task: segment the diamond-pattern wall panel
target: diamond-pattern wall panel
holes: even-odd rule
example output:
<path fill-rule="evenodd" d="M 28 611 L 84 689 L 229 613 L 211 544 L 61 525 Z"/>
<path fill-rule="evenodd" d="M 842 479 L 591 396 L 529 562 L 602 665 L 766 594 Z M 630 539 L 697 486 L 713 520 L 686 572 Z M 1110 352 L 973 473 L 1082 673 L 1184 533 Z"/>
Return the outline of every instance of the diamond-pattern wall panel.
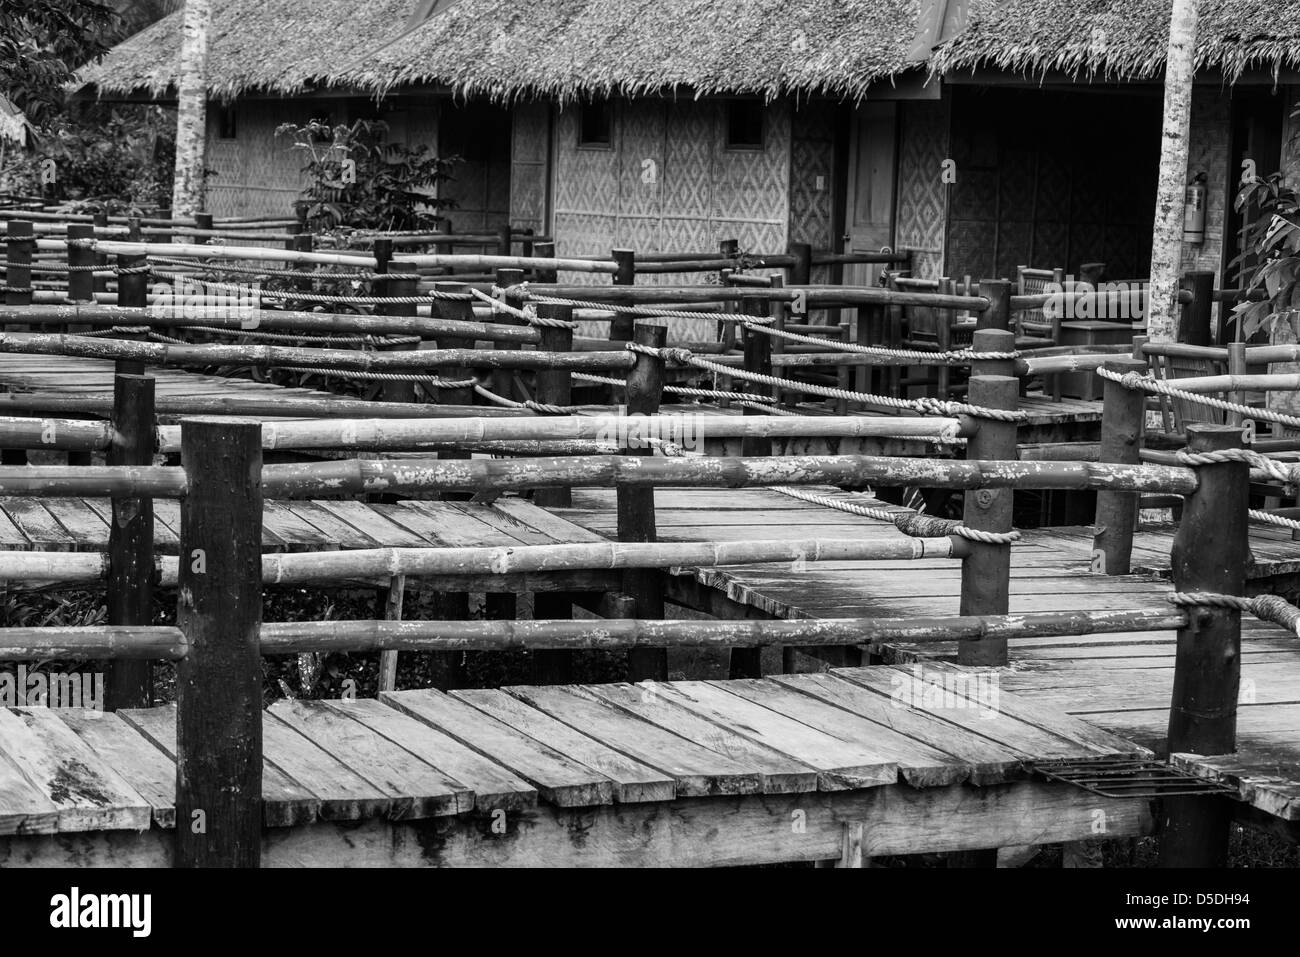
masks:
<path fill-rule="evenodd" d="M 809 242 L 817 249 L 830 249 L 834 244 L 832 194 L 836 105 L 828 102 L 818 101 L 795 108 L 791 119 L 792 132 L 789 198 L 790 213 L 789 238 L 791 242 Z M 817 189 L 820 176 L 821 188 Z"/>
<path fill-rule="evenodd" d="M 539 232 L 545 232 L 546 216 L 546 198 L 548 183 L 548 146 L 550 134 L 551 106 L 544 103 L 516 103 L 512 110 L 512 152 L 509 190 L 510 223 L 521 228 L 531 228 Z"/>
<path fill-rule="evenodd" d="M 620 149 L 621 167 L 619 177 L 619 211 L 622 215 L 661 218 L 663 207 L 664 155 L 667 111 L 668 105 L 655 101 L 633 101 L 622 106 L 619 128 L 622 138 Z"/>
<path fill-rule="evenodd" d="M 914 250 L 913 267 L 915 275 L 924 278 L 937 278 L 943 274 L 949 187 L 941 182 L 942 165 L 949 152 L 949 106 L 946 99 L 903 103 L 895 232 L 897 245 Z"/>

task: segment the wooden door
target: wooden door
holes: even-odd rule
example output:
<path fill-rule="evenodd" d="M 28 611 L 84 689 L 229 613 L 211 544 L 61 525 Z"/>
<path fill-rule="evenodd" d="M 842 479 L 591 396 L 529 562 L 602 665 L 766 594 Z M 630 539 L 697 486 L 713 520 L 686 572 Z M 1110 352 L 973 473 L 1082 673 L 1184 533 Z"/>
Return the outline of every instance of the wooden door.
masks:
<path fill-rule="evenodd" d="M 895 102 L 868 103 L 853 112 L 850 127 L 844 245 L 845 252 L 876 252 L 893 245 L 896 168 L 897 115 Z M 874 285 L 883 269 L 879 265 L 849 265 L 844 267 L 843 282 L 847 285 Z"/>

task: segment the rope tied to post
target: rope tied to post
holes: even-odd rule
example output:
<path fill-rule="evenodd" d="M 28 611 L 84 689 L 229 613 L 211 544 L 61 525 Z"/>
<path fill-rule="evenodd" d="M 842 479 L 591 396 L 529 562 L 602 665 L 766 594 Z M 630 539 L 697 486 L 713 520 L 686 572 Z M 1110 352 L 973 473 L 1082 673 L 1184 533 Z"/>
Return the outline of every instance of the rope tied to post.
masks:
<path fill-rule="evenodd" d="M 524 283 L 512 288 L 516 290 L 523 288 L 521 297 L 543 304 L 566 305 L 575 308 L 626 314 L 650 318 L 680 318 L 713 321 L 744 321 L 753 325 L 774 323 L 776 319 L 769 317 L 754 317 L 728 313 L 681 310 L 666 307 L 630 306 L 612 303 L 564 298 L 534 293 L 524 288 L 528 284 Z"/>
<path fill-rule="evenodd" d="M 629 342 L 624 344 L 627 350 L 694 367 L 732 378 L 740 378 L 793 391 L 866 404 L 911 411 L 924 415 L 958 416 L 962 414 L 1006 422 L 1023 422 L 1029 416 L 1025 411 L 995 409 L 927 397 L 905 399 L 846 390 L 767 375 L 721 364 L 696 356 L 688 349 L 679 347 L 655 348 Z"/>
<path fill-rule="evenodd" d="M 1285 628 L 1295 636 L 1300 638 L 1300 609 L 1276 595 L 1261 595 L 1248 598 L 1221 594 L 1200 592 L 1174 592 L 1165 599 L 1177 607 L 1212 607 L 1233 609 L 1251 614 L 1260 620 L 1275 623 Z"/>
<path fill-rule="evenodd" d="M 1286 464 L 1249 449 L 1225 449 L 1216 451 L 1203 452 L 1177 451 L 1176 458 L 1182 464 L 1191 466 L 1237 462 L 1244 463 L 1265 473 L 1268 477 L 1288 485 L 1300 485 L 1300 463 Z"/>
<path fill-rule="evenodd" d="M 978 352 L 970 348 L 955 350 L 933 351 L 896 349 L 880 346 L 868 346 L 855 343 L 842 343 L 814 336 L 791 332 L 771 326 L 757 324 L 747 318 L 742 324 L 748 329 L 768 335 L 799 342 L 821 345 L 833 351 L 912 360 L 918 363 L 961 365 L 976 361 L 993 360 L 1014 360 L 1022 357 L 1019 351 Z"/>
<path fill-rule="evenodd" d="M 535 307 L 527 304 L 521 309 L 512 306 L 496 297 L 505 295 L 505 291 L 494 285 L 490 296 L 477 289 L 470 289 L 472 295 L 489 306 L 493 312 L 512 316 L 531 326 L 557 328 L 578 329 L 577 323 L 571 321 L 554 318 L 542 317 L 537 314 Z"/>
<path fill-rule="evenodd" d="M 890 523 L 910 537 L 926 538 L 954 535 L 973 541 L 997 545 L 1009 545 L 1022 539 L 1021 533 L 1014 529 L 1008 532 L 996 532 L 973 529 L 957 521 L 926 515 L 917 511 L 900 507 L 893 509 L 879 508 L 820 495 L 793 487 L 779 486 L 769 486 L 770 490 L 817 505 Z"/>
<path fill-rule="evenodd" d="M 1140 390 L 1202 405 L 1211 408 L 1237 413 L 1249 418 L 1277 423 L 1289 427 L 1300 428 L 1300 417 L 1290 415 L 1265 408 L 1256 407 L 1180 389 L 1161 379 L 1135 372 L 1118 373 L 1099 366 L 1095 372 L 1104 379 L 1115 382 L 1130 390 Z"/>

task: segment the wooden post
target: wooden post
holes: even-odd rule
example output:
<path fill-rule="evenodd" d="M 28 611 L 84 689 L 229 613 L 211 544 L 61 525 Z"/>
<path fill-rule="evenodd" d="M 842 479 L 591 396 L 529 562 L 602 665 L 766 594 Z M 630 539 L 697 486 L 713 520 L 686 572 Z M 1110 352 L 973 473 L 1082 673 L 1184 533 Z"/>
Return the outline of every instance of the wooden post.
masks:
<path fill-rule="evenodd" d="M 541 685 L 570 684 L 573 679 L 573 652 L 559 649 L 537 649 L 532 654 L 533 682 Z M 560 620 L 573 618 L 573 607 L 570 595 L 564 592 L 535 592 L 534 597 L 534 619 L 545 620 Z"/>
<path fill-rule="evenodd" d="M 92 232 L 88 235 L 93 238 L 95 234 L 94 229 L 103 229 L 106 236 L 109 223 L 108 215 L 105 211 L 94 215 Z M 97 293 L 107 292 L 108 286 L 108 278 L 106 274 L 93 275 L 93 290 Z M 93 262 L 97 267 L 107 268 L 109 264 L 109 255 L 95 251 L 93 255 Z"/>
<path fill-rule="evenodd" d="M 261 859 L 262 788 L 262 680 L 259 635 L 261 620 L 262 455 L 260 423 L 229 418 L 201 418 L 182 421 L 182 456 L 189 487 L 181 506 L 178 623 L 188 642 L 189 654 L 176 665 L 177 716 L 176 867 L 259 867 Z"/>
<path fill-rule="evenodd" d="M 417 400 L 417 385 L 413 381 L 382 381 L 380 395 L 381 401 L 413 403 Z M 379 288 L 378 295 L 382 297 L 415 297 L 419 295 L 419 284 L 417 280 L 392 278 L 376 281 Z M 380 314 L 392 316 L 416 316 L 419 308 L 413 303 L 398 304 L 380 304 L 377 309 Z M 415 264 L 404 262 L 385 263 L 388 268 L 384 270 L 415 275 L 416 270 Z M 397 343 L 380 346 L 380 351 L 405 351 L 418 350 L 420 343 Z"/>
<path fill-rule="evenodd" d="M 1207 346 L 1214 344 L 1212 331 L 1213 293 L 1215 275 L 1214 271 L 1192 271 L 1183 275 L 1179 288 L 1191 292 L 1192 301 L 1182 306 L 1182 316 L 1179 326 L 1179 339 L 1192 345 Z"/>
<path fill-rule="evenodd" d="M 613 285 L 630 286 L 635 285 L 635 255 L 632 249 L 612 249 L 611 256 L 618 268 L 613 277 Z M 616 314 L 611 323 L 609 338 L 614 341 L 631 341 L 633 337 L 635 318 L 632 314 Z"/>
<path fill-rule="evenodd" d="M 91 270 L 95 263 L 95 254 L 93 248 L 75 244 L 94 237 L 94 227 L 88 224 L 71 224 L 67 226 L 69 275 L 68 286 L 68 299 L 77 302 L 94 302 L 94 276 Z"/>
<path fill-rule="evenodd" d="M 963 561 L 960 608 L 960 615 L 1003 615 L 1009 613 L 1010 545 L 970 541 L 970 554 Z M 1008 532 L 1012 529 L 1013 489 L 970 489 L 964 496 L 963 523 L 971 529 L 995 532 Z M 980 418 L 978 432 L 967 441 L 967 460 L 1014 460 L 1017 456 L 1017 423 Z M 971 404 L 996 409 L 1016 410 L 1018 403 L 1018 379 L 1003 375 L 972 375 L 969 381 L 969 400 Z M 965 665 L 1006 665 L 1008 660 L 1006 639 L 998 638 L 959 642 L 958 663 Z"/>
<path fill-rule="evenodd" d="M 955 319 L 955 310 L 936 309 L 936 339 L 939 350 L 943 353 L 952 349 L 952 326 Z M 948 400 L 951 390 L 951 366 L 941 365 L 936 368 L 935 391 L 936 397 L 942 400 Z M 954 280 L 946 277 L 940 280 L 939 293 L 944 294 L 953 294 L 956 290 Z M 1014 350 L 1014 335 L 1011 346 Z"/>
<path fill-rule="evenodd" d="M 1097 495 L 1093 557 L 1093 569 L 1107 575 L 1126 575 L 1130 573 L 1133 532 L 1136 524 L 1139 496 L 1133 492 L 1101 491 Z M 1100 446 L 1100 462 L 1138 464 L 1144 425 L 1145 394 L 1105 378 Z M 1103 367 L 1110 372 L 1146 374 L 1147 366 L 1144 359 L 1118 358 L 1105 362 Z"/>
<path fill-rule="evenodd" d="M 433 302 L 433 315 L 442 319 L 464 321 L 474 321 L 473 305 L 467 300 L 457 300 L 439 299 Z M 437 402 L 455 405 L 472 405 L 474 394 L 471 388 L 463 387 L 452 390 L 446 389 L 437 390 Z M 456 282 L 435 282 L 435 289 L 440 292 L 457 293 L 465 292 L 468 288 L 465 284 Z M 455 380 L 463 380 L 471 377 L 465 368 L 442 369 L 440 375 Z M 438 453 L 437 458 L 470 458 L 469 452 L 448 451 Z"/>
<path fill-rule="evenodd" d="M 512 253 L 512 241 L 513 237 L 511 225 L 508 222 L 499 226 L 497 230 L 497 254 L 503 256 L 510 256 Z"/>
<path fill-rule="evenodd" d="M 537 402 L 568 407 L 572 401 L 572 381 L 571 372 L 567 370 L 538 370 L 535 374 Z M 540 341 L 538 349 L 549 352 L 571 352 L 573 348 L 573 328 L 539 326 Z M 568 508 L 572 503 L 571 489 L 563 487 L 537 489 L 534 493 L 534 501 L 538 506 Z M 571 321 L 573 310 L 571 306 L 548 304 L 538 304 L 537 311 L 539 318 Z"/>
<path fill-rule="evenodd" d="M 120 254 L 115 257 L 117 267 L 123 271 L 117 274 L 117 299 L 119 307 L 148 308 L 149 273 L 142 271 L 148 264 L 147 256 L 140 255 L 124 255 Z M 138 360 L 119 359 L 115 361 L 115 372 L 119 375 L 143 375 L 145 371 L 144 363 Z M 175 298 L 183 298 L 183 291 L 179 286 L 172 291 Z M 124 336 L 124 338 L 139 338 L 139 336 Z"/>
<path fill-rule="evenodd" d="M 989 329 L 1011 330 L 1010 304 L 1011 284 L 1008 280 L 980 280 L 978 295 L 991 301 L 989 307 L 977 315 L 976 330 Z"/>
<path fill-rule="evenodd" d="M 1178 630 L 1173 688 L 1167 740 L 1169 753 L 1226 754 L 1234 753 L 1240 672 L 1240 611 L 1211 605 L 1187 608 L 1189 625 Z M 1244 595 L 1248 547 L 1249 466 L 1238 461 L 1196 466 L 1199 482 L 1196 492 L 1188 494 L 1171 554 L 1174 586 L 1177 591 Z M 1229 800 L 1209 797 L 1173 797 L 1165 800 L 1160 857 L 1161 867 L 1225 867 L 1232 809 Z M 1193 453 L 1242 448 L 1242 430 L 1233 426 L 1192 423 L 1187 426 L 1188 448 Z"/>
<path fill-rule="evenodd" d="M 1242 342 L 1235 342 L 1227 344 L 1228 358 L 1228 374 L 1233 375 L 1243 375 L 1247 374 L 1246 344 Z M 1226 420 L 1228 424 L 1239 427 L 1243 424 L 1245 418 L 1241 412 L 1231 411 L 1227 413 Z M 1248 395 L 1243 391 L 1229 392 L 1226 398 L 1231 401 L 1241 404 L 1246 404 Z"/>
<path fill-rule="evenodd" d="M 292 251 L 311 252 L 314 247 L 314 235 L 310 233 L 300 233 L 292 236 L 287 245 Z M 312 287 L 313 279 L 300 277 L 292 281 L 293 288 L 301 292 L 310 292 Z M 382 258 L 376 272 L 386 272 L 387 260 Z M 298 308 L 313 309 L 313 304 L 308 302 Z M 376 245 L 386 240 L 376 241 Z"/>
<path fill-rule="evenodd" d="M 214 226 L 214 218 L 212 213 L 195 213 L 195 228 L 201 230 L 213 230 Z M 198 236 L 193 238 L 196 244 L 209 244 L 211 237 L 207 236 Z"/>
<path fill-rule="evenodd" d="M 657 538 L 653 487 L 620 487 L 616 488 L 618 541 L 631 542 L 654 542 Z M 664 360 L 658 356 L 636 353 L 636 363 L 627 377 L 627 414 L 632 415 L 649 415 L 658 412 L 664 381 Z M 661 573 L 653 569 L 626 570 L 623 575 L 623 592 L 634 599 L 637 619 L 663 619 L 664 606 Z M 636 649 L 628 651 L 628 681 L 667 680 L 667 649 Z M 635 323 L 633 341 L 639 345 L 660 349 L 666 345 L 667 327 L 662 323 L 641 320 Z M 651 449 L 624 449 L 624 454 L 643 455 L 653 454 Z"/>
<path fill-rule="evenodd" d="M 34 257 L 35 245 L 34 227 L 30 221 L 10 220 L 7 225 L 8 238 L 6 248 L 5 305 L 28 305 L 32 303 L 32 273 L 30 267 Z"/>
<path fill-rule="evenodd" d="M 107 619 L 110 625 L 152 625 L 152 595 L 154 571 L 154 531 L 152 497 L 113 498 L 111 502 L 112 516 L 108 544 Z M 112 419 L 114 439 L 106 455 L 108 465 L 152 466 L 157 436 L 154 414 L 154 378 L 136 375 L 116 375 Z M 122 659 L 110 662 L 106 684 L 106 710 L 149 707 L 152 702 L 152 670 L 150 661 Z"/>
<path fill-rule="evenodd" d="M 401 621 L 403 617 L 403 611 L 406 575 L 400 574 L 392 577 L 384 599 L 384 620 Z M 395 650 L 381 652 L 380 657 L 379 682 L 379 691 L 396 690 L 396 677 L 399 653 Z"/>
<path fill-rule="evenodd" d="M 502 397 L 519 400 L 525 398 L 520 389 L 515 388 L 514 381 L 517 374 L 514 370 L 502 369 L 491 372 L 492 390 Z M 524 281 L 525 271 L 517 268 L 498 268 L 496 272 L 496 286 L 504 290 L 518 285 Z M 521 296 L 506 294 L 502 301 L 508 306 L 515 309 L 522 309 L 525 303 Z M 494 350 L 509 351 L 518 351 L 522 346 L 516 342 L 496 342 L 491 345 Z M 495 321 L 517 325 L 521 324 L 519 320 L 508 314 L 497 314 Z"/>
<path fill-rule="evenodd" d="M 788 268 L 789 285 L 802 286 L 811 284 L 812 252 L 811 244 L 790 242 L 788 246 L 788 253 L 796 259 L 796 263 Z"/>
<path fill-rule="evenodd" d="M 552 240 L 546 242 L 537 242 L 532 244 L 534 257 L 541 259 L 555 259 L 555 244 Z M 540 283 L 558 283 L 558 270 L 538 268 L 533 270 L 533 281 Z"/>

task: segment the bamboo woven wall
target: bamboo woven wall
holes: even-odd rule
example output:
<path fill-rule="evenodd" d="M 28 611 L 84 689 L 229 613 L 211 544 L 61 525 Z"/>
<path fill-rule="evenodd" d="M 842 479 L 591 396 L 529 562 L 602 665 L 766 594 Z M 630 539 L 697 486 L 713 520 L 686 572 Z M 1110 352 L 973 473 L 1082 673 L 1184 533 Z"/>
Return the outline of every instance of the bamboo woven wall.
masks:
<path fill-rule="evenodd" d="M 914 250 L 913 273 L 916 277 L 934 279 L 943 275 L 945 242 L 948 216 L 948 187 L 941 182 L 942 163 L 949 155 L 950 99 L 946 96 L 939 101 L 910 101 L 902 103 L 902 119 L 900 137 L 895 232 L 897 246 Z"/>
<path fill-rule="evenodd" d="M 330 101 L 308 101 L 300 99 L 240 100 L 234 104 L 236 131 L 235 139 L 222 139 L 219 135 L 219 105 L 211 104 L 208 111 L 208 167 L 216 172 L 207 185 L 207 209 L 217 217 L 253 215 L 292 215 L 292 205 L 303 185 L 302 173 L 303 159 L 292 147 L 292 138 L 275 136 L 276 127 L 285 122 L 303 123 L 315 110 L 330 110 Z"/>
<path fill-rule="evenodd" d="M 815 250 L 839 249 L 834 229 L 837 199 L 833 187 L 835 180 L 835 136 L 838 119 L 838 105 L 828 100 L 799 104 L 793 111 L 789 198 L 789 241 L 810 243 Z M 830 266 L 813 267 L 811 279 L 815 283 L 828 283 L 832 279 Z"/>
<path fill-rule="evenodd" d="M 1207 174 L 1206 239 L 1201 245 L 1183 244 L 1182 270 L 1209 270 L 1219 274 L 1222 264 L 1226 208 L 1226 196 L 1230 177 L 1235 181 L 1240 175 L 1240 170 L 1229 169 L 1230 112 L 1230 92 L 1217 86 L 1199 86 L 1194 89 L 1189 137 L 1188 175 L 1204 170 Z"/>

